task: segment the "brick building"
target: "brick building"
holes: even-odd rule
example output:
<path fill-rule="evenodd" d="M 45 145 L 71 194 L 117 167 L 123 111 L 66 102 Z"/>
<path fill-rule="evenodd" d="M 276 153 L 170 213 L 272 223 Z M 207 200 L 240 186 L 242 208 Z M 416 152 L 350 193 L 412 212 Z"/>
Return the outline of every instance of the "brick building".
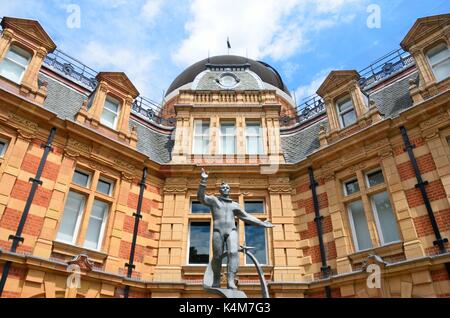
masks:
<path fill-rule="evenodd" d="M 143 98 L 124 73 L 97 72 L 61 52 L 37 21 L 6 17 L 1 21 L 0 57 L 0 265 L 2 297 L 207 297 L 202 287 L 202 277 L 211 255 L 211 215 L 195 198 L 202 166 L 211 174 L 207 192 L 214 195 L 223 180 L 231 184 L 233 198 L 257 218 L 270 220 L 276 227 L 267 231 L 238 221 L 240 243 L 255 247 L 255 254 L 263 269 L 272 297 L 446 297 L 450 295 L 448 238 L 450 231 L 450 14 L 419 18 L 401 43 L 401 47 L 360 72 L 353 70 L 332 71 L 312 99 L 297 107 L 278 72 L 268 64 L 236 56 L 216 56 L 192 65 L 172 82 L 162 106 Z M 260 297 L 259 276 L 249 260 L 241 255 L 238 285 L 251 297 Z M 371 288 L 367 283 L 372 263 L 379 266 L 381 288 Z"/>

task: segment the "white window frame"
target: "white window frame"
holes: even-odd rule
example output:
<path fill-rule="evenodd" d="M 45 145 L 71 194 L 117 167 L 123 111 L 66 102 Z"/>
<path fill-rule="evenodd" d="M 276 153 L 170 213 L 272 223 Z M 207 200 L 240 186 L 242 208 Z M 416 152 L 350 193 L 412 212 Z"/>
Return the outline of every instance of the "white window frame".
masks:
<path fill-rule="evenodd" d="M 373 196 L 381 193 L 386 192 L 388 196 L 388 198 L 390 202 L 391 208 L 394 218 L 397 222 L 396 222 L 398 234 L 401 234 L 398 230 L 398 221 L 395 216 L 391 201 L 390 200 L 389 194 L 387 190 L 385 190 L 371 195 L 369 199 L 370 199 L 370 201 L 375 220 L 376 225 L 381 245 L 382 246 L 383 246 L 394 243 L 396 242 L 392 242 L 386 243 L 384 239 L 383 234 L 381 227 L 381 225 L 375 203 L 374 204 Z"/>
<path fill-rule="evenodd" d="M 204 264 L 200 264 L 190 263 L 190 249 L 191 233 L 192 223 L 208 223 L 210 224 L 209 247 L 209 260 L 211 260 L 212 254 L 213 253 L 212 248 L 212 241 L 213 227 L 213 223 L 211 218 L 208 219 L 210 220 L 202 219 L 193 219 L 189 221 L 188 233 L 187 244 L 187 251 L 186 264 L 189 266 L 207 266 L 208 264 L 209 263 Z"/>
<path fill-rule="evenodd" d="M 60 220 L 60 227 L 65 211 L 65 209 L 70 193 L 74 193 L 83 197 L 84 199 L 84 204 L 82 204 L 81 208 L 78 212 L 77 218 L 73 235 L 72 241 L 68 242 L 63 240 L 56 240 L 63 243 L 65 243 L 70 244 L 75 246 L 78 238 L 82 219 L 84 214 L 86 210 L 86 203 L 87 205 L 86 195 L 81 194 L 75 191 L 69 191 L 67 197 L 64 207 L 63 215 L 62 216 Z M 59 230 L 58 228 L 58 232 L 57 235 L 58 237 Z"/>
<path fill-rule="evenodd" d="M 435 78 L 437 82 L 440 82 L 450 77 L 450 71 L 449 74 L 446 78 L 440 79 L 438 79 L 435 71 L 435 67 L 446 62 L 446 61 L 450 60 L 450 56 L 442 60 L 437 62 L 434 64 L 432 64 L 430 57 L 430 52 L 437 51 L 437 47 L 438 48 L 442 46 L 445 46 L 447 50 L 450 54 L 450 48 L 448 44 L 444 42 L 441 42 L 439 43 L 427 51 L 426 54 L 427 59 L 432 71 Z"/>
<path fill-rule="evenodd" d="M 112 180 L 102 177 L 101 177 L 97 180 L 99 180 L 97 183 L 97 189 L 95 189 L 95 192 L 100 194 L 103 195 L 112 196 L 113 192 L 114 192 L 115 182 Z M 100 181 L 110 184 L 109 194 L 108 192 L 108 194 L 101 192 L 98 191 L 98 185 Z"/>
<path fill-rule="evenodd" d="M 267 210 L 266 205 L 266 201 L 263 199 L 262 199 L 252 198 L 254 199 L 244 200 L 244 210 L 245 208 L 245 203 L 258 202 L 262 202 L 263 204 L 264 211 L 261 213 L 257 213 L 259 214 L 254 213 L 251 215 L 263 215 L 263 214 L 265 215 Z"/>
<path fill-rule="evenodd" d="M 344 195 L 345 196 L 347 197 L 361 192 L 361 187 L 360 189 L 359 181 L 357 177 L 353 177 L 353 178 L 346 179 L 346 180 L 342 182 L 343 191 Z M 359 190 L 360 191 L 349 194 L 347 191 L 347 189 L 346 184 L 352 182 L 352 181 L 356 181 L 358 184 Z"/>
<path fill-rule="evenodd" d="M 359 248 L 359 243 L 356 234 L 356 230 L 352 214 L 352 212 L 349 205 L 352 203 L 359 201 L 363 202 L 362 198 L 359 198 L 359 200 L 357 200 L 350 202 L 346 203 L 346 206 L 350 223 L 351 230 L 352 232 L 352 236 L 356 252 L 359 252 L 364 251 Z M 363 205 L 363 211 L 365 215 L 364 207 L 364 203 Z M 370 229 L 369 231 L 369 238 L 370 236 Z M 372 248 L 370 248 L 366 250 L 370 250 Z M 373 249 L 373 245 L 372 243 L 372 247 Z M 367 222 L 367 217 L 366 220 Z"/>
<path fill-rule="evenodd" d="M 92 173 L 83 169 L 77 168 L 75 168 L 74 173 L 72 176 L 72 178 L 71 183 L 75 185 L 89 190 L 92 185 Z M 88 177 L 87 185 L 85 186 L 80 185 L 74 182 L 73 179 L 74 176 L 76 172 L 78 172 L 82 174 L 87 175 Z"/>
<path fill-rule="evenodd" d="M 264 154 L 264 150 L 263 131 L 262 124 L 260 121 L 250 120 L 246 121 L 245 132 L 246 153 L 246 154 L 251 155 L 262 155 Z M 258 149 L 256 153 L 250 153 L 249 150 L 249 144 L 248 140 L 252 137 L 255 138 L 255 136 L 258 140 Z M 258 135 L 248 134 L 248 132 L 247 128 L 249 124 L 258 124 L 259 126 L 259 133 Z"/>
<path fill-rule="evenodd" d="M 3 159 L 5 155 L 8 147 L 9 146 L 9 142 L 6 140 L 2 138 L 0 138 L 0 142 L 4 144 L 4 146 L 2 150 L 0 152 L 0 160 L 2 157 Z"/>
<path fill-rule="evenodd" d="M 211 126 L 211 121 L 209 120 L 196 119 L 195 121 L 194 119 L 193 139 L 192 148 L 192 153 L 195 155 L 206 155 L 210 153 L 211 146 L 210 148 L 211 142 L 210 134 Z M 201 138 L 202 142 L 206 136 L 207 140 L 208 138 L 208 148 L 207 150 L 203 149 L 203 144 L 201 144 L 202 148 L 202 150 L 200 154 L 195 151 L 196 147 L 197 138 Z M 206 123 L 204 122 L 208 122 L 209 127 L 208 132 L 208 134 L 203 134 L 203 130 L 202 129 L 202 134 L 198 135 L 196 133 L 196 125 L 199 124 L 203 127 L 202 123 Z"/>
<path fill-rule="evenodd" d="M 336 111 L 338 115 L 340 125 L 342 129 L 344 129 L 351 126 L 357 122 L 357 116 L 355 107 L 351 95 L 349 94 L 350 95 L 346 95 L 341 98 L 337 99 L 335 103 L 336 109 Z M 344 125 L 343 116 L 350 112 L 353 111 L 355 115 L 355 122 L 346 126 Z M 343 103 L 341 102 L 346 100 L 348 99 L 351 103 L 352 107 L 347 110 L 340 112 L 340 107 Z"/>
<path fill-rule="evenodd" d="M 103 217 L 102 222 L 102 223 L 99 235 L 99 239 L 97 243 L 97 248 L 93 250 L 98 251 L 100 251 L 103 243 L 106 228 L 107 220 L 109 216 L 111 208 L 111 207 L 110 203 L 94 198 L 93 204 L 97 201 L 104 203 L 108 207 Z M 91 211 L 91 212 L 89 216 L 88 224 L 86 228 L 86 234 L 89 227 L 90 220 L 92 216 L 92 212 L 93 206 L 92 204 Z M 83 242 L 83 248 L 90 250 L 89 249 L 91 248 L 85 247 L 85 242 Z M 86 242 L 86 237 L 85 240 Z"/>
<path fill-rule="evenodd" d="M 29 66 L 32 59 L 32 54 L 18 46 L 13 44 L 9 48 L 5 55 L 4 59 L 0 62 L 0 65 L 6 60 L 24 69 L 23 70 L 23 71 L 17 83 L 13 80 L 8 78 L 7 79 L 18 84 L 22 83 L 23 78 Z M 27 58 L 28 63 L 25 65 L 19 63 L 7 57 L 7 56 L 10 51 L 12 51 L 21 56 L 24 58 Z"/>
<path fill-rule="evenodd" d="M 121 105 L 120 101 L 110 96 L 107 96 L 105 102 L 104 106 L 103 104 L 103 109 L 100 120 L 101 124 L 109 128 L 116 130 L 117 128 L 118 123 L 120 114 L 121 112 L 122 105 Z M 108 112 L 112 113 L 116 115 L 114 120 L 113 127 L 109 126 L 109 124 L 104 122 L 103 117 L 105 111 Z M 117 113 L 111 110 L 106 108 L 106 102 L 109 102 L 117 105 Z"/>
<path fill-rule="evenodd" d="M 365 178 L 366 185 L 368 189 L 382 185 L 385 185 L 386 183 L 386 181 L 384 173 L 381 167 L 377 167 L 379 168 L 375 168 L 371 170 L 370 170 L 364 174 Z M 379 171 L 381 172 L 383 176 L 384 182 L 374 186 L 370 186 L 369 178 L 368 175 Z"/>
<path fill-rule="evenodd" d="M 219 154 L 224 155 L 236 155 L 238 151 L 237 146 L 237 126 L 235 121 L 222 121 L 220 122 L 219 133 Z M 223 150 L 222 138 L 224 137 L 233 137 L 234 141 L 234 149 L 235 149 L 234 153 L 225 153 L 224 148 Z M 226 135 L 222 134 L 222 124 L 233 124 L 234 126 L 234 131 L 235 131 L 234 135 Z"/>

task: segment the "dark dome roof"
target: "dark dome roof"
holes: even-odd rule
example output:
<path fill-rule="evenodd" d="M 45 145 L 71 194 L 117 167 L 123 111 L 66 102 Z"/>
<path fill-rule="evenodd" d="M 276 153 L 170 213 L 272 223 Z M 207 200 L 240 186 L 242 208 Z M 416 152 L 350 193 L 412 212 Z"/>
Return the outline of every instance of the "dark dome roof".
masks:
<path fill-rule="evenodd" d="M 289 91 L 278 72 L 272 67 L 266 63 L 249 59 L 245 57 L 230 55 L 223 55 L 209 58 L 210 59 L 205 59 L 190 66 L 177 77 L 172 83 L 167 91 L 166 96 L 177 89 L 185 85 L 194 81 L 198 74 L 206 70 L 208 64 L 219 65 L 239 65 L 250 64 L 250 70 L 257 74 L 263 82 L 270 84 L 290 95 Z"/>

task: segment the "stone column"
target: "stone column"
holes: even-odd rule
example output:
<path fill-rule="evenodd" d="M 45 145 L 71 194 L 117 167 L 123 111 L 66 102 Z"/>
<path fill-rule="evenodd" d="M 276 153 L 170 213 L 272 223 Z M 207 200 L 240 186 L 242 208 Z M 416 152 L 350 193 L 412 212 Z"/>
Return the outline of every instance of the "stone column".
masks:
<path fill-rule="evenodd" d="M 13 31 L 9 29 L 5 29 L 3 32 L 2 36 L 0 39 L 0 62 L 4 58 L 9 48 L 13 38 L 14 33 Z"/>
<path fill-rule="evenodd" d="M 34 54 L 31 60 L 26 72 L 22 81 L 22 86 L 32 92 L 38 92 L 38 79 L 39 71 L 45 58 L 48 53 L 44 48 L 39 48 Z"/>

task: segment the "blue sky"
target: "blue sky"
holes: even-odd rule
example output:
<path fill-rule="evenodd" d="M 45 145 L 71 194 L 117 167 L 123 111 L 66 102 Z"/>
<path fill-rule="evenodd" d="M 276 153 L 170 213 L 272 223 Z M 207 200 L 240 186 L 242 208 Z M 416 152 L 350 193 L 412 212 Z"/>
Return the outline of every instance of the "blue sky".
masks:
<path fill-rule="evenodd" d="M 229 35 L 232 48 L 229 53 L 265 61 L 275 67 L 279 71 L 290 90 L 295 92 L 298 101 L 314 92 L 329 72 L 334 69 L 362 69 L 378 58 L 396 48 L 416 19 L 420 17 L 450 12 L 450 1 L 445 0 L 236 0 L 66 0 L 0 0 L 0 16 L 13 16 L 39 20 L 60 49 L 98 71 L 124 71 L 144 96 L 160 102 L 164 92 L 179 73 L 189 65 L 210 55 L 227 54 L 226 40 Z M 380 27 L 368 28 L 367 20 L 372 21 L 374 4 L 380 9 Z"/>

